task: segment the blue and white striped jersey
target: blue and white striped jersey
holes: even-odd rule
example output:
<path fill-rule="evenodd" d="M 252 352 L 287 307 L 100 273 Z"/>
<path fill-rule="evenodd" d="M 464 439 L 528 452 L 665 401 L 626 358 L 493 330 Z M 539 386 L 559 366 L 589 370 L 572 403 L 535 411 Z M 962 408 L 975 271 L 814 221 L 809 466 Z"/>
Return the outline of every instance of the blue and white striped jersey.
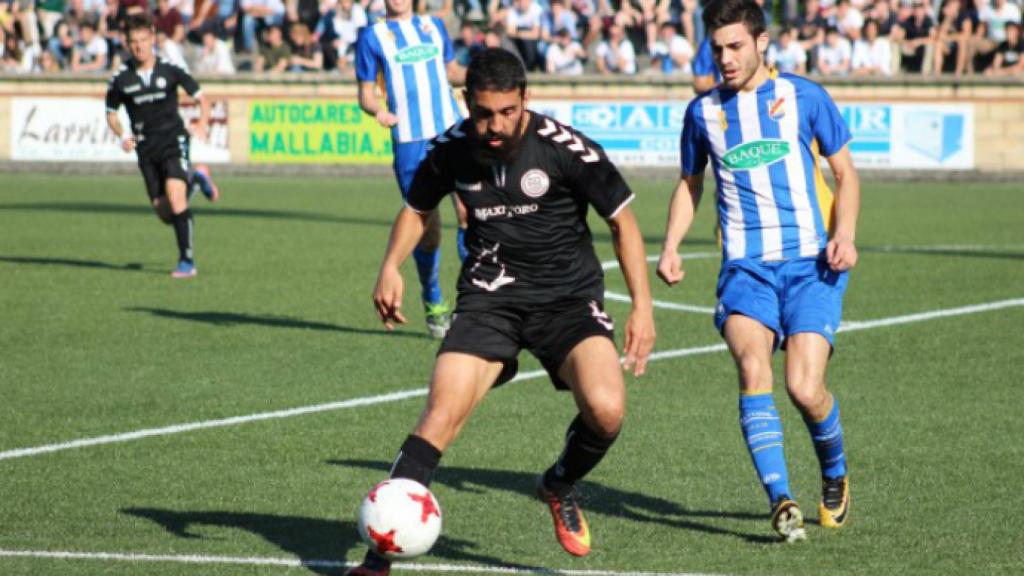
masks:
<path fill-rule="evenodd" d="M 848 127 L 830 96 L 820 85 L 801 77 L 773 72 L 771 78 L 753 92 L 736 92 L 718 87 L 692 101 L 686 110 L 681 139 L 682 175 L 702 174 L 710 156 L 717 181 L 717 207 L 722 236 L 724 260 L 749 258 L 766 261 L 818 256 L 827 243 L 832 223 L 832 194 L 820 170 L 819 153 L 827 157 L 839 152 L 851 139 Z"/>
<path fill-rule="evenodd" d="M 357 40 L 356 57 L 356 75 L 360 82 L 383 82 L 388 109 L 398 117 L 398 123 L 392 129 L 392 141 L 399 143 L 431 139 L 461 119 L 446 73 L 446 63 L 454 58 L 453 46 L 441 20 L 432 16 L 415 15 L 408 19 L 382 21 L 362 29 Z"/>

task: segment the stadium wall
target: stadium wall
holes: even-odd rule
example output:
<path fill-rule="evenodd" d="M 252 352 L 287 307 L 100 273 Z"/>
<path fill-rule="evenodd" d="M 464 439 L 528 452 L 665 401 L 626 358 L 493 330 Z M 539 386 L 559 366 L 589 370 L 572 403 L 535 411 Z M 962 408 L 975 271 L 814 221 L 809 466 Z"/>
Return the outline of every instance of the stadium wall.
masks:
<path fill-rule="evenodd" d="M 857 165 L 871 169 L 897 169 L 910 172 L 955 171 L 994 174 L 1024 173 L 1024 83 L 981 78 L 962 81 L 935 79 L 894 79 L 869 83 L 840 79 L 825 83 L 852 128 Z M 194 160 L 256 168 L 319 166 L 383 167 L 390 163 L 390 141 L 386 132 L 357 110 L 355 84 L 326 76 L 296 76 L 276 78 L 239 76 L 200 78 L 205 93 L 215 104 L 210 144 L 194 142 Z M 677 137 L 683 109 L 694 94 L 687 83 L 656 78 L 571 78 L 531 77 L 532 107 L 573 124 L 602 143 L 616 160 L 627 165 L 672 167 L 678 164 Z M 0 159 L 7 166 L 29 163 L 68 162 L 132 163 L 132 157 L 121 153 L 104 125 L 102 99 L 106 84 L 100 77 L 60 76 L 0 76 L 0 118 L 7 129 L 0 130 Z M 198 110 L 185 107 L 182 115 L 193 119 Z"/>

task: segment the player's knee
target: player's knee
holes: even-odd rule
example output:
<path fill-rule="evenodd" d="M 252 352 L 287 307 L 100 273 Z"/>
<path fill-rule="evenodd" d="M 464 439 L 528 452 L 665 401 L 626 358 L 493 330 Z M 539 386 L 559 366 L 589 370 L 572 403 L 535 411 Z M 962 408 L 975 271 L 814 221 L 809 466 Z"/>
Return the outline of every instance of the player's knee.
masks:
<path fill-rule="evenodd" d="M 796 377 L 790 379 L 787 383 L 787 392 L 793 403 L 799 407 L 801 411 L 806 413 L 809 411 L 814 412 L 820 406 L 827 403 L 828 394 L 825 388 L 824 381 L 818 378 L 808 377 Z"/>
<path fill-rule="evenodd" d="M 622 427 L 622 425 L 625 415 L 625 403 L 623 398 L 608 397 L 592 405 L 590 411 L 590 416 L 587 423 L 594 433 L 604 438 L 613 438 L 617 436 Z"/>
<path fill-rule="evenodd" d="M 737 366 L 741 385 L 745 391 L 758 391 L 771 390 L 772 386 L 772 371 L 770 362 L 756 355 L 745 355 L 737 360 Z"/>

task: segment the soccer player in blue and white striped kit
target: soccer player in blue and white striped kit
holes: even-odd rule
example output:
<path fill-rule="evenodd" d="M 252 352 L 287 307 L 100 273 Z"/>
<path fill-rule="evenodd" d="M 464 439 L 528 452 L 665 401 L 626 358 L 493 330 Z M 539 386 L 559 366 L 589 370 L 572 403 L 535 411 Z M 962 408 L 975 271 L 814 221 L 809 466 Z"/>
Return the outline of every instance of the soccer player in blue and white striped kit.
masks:
<path fill-rule="evenodd" d="M 455 62 L 453 46 L 442 21 L 434 16 L 413 14 L 413 0 L 386 0 L 387 19 L 363 28 L 357 40 L 355 57 L 360 107 L 383 126 L 391 129 L 396 177 L 404 200 L 420 161 L 425 157 L 428 142 L 462 118 L 452 92 L 452 84 L 461 85 L 466 71 Z M 421 286 L 428 330 L 436 339 L 444 336 L 450 323 L 450 310 L 443 298 L 438 278 L 440 265 L 440 220 L 436 209 L 428 223 L 426 232 L 413 254 Z M 465 258 L 463 239 L 465 217 L 463 209 L 456 204 L 460 222 L 457 241 L 460 260 Z M 381 102 L 375 93 L 379 82 L 386 95 L 386 102 Z"/>
<path fill-rule="evenodd" d="M 723 245 L 723 260 L 717 287 L 716 326 L 724 337 L 738 369 L 740 388 L 740 423 L 753 463 L 770 500 L 772 528 L 788 542 L 805 538 L 803 516 L 790 490 L 783 446 L 782 426 L 772 397 L 772 353 L 781 346 L 786 350 L 785 376 L 787 392 L 806 422 L 820 463 L 824 490 L 818 512 L 823 527 L 838 528 L 845 524 L 850 501 L 839 403 L 825 386 L 826 368 L 840 321 L 843 293 L 858 256 L 854 241 L 860 200 L 859 183 L 849 152 L 850 133 L 834 102 L 821 86 L 803 78 L 770 70 L 763 60 L 769 41 L 762 12 L 754 0 L 716 0 L 703 13 L 714 57 L 723 79 L 719 86 L 691 102 L 686 111 L 681 138 L 682 175 L 670 203 L 666 235 L 657 274 L 670 286 L 683 279 L 683 264 L 677 250 L 691 224 L 701 196 L 705 168 L 710 157 L 717 182 L 717 206 Z M 819 154 L 826 158 L 838 185 L 834 198 L 819 170 Z"/>

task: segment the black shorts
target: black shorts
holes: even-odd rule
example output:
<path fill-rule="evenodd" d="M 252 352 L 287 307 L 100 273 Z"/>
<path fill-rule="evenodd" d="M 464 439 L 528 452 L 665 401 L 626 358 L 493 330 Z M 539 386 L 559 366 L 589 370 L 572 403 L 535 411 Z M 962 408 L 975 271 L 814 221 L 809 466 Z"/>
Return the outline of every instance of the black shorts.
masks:
<path fill-rule="evenodd" d="M 166 180 L 171 179 L 179 179 L 187 184 L 189 180 L 189 140 L 187 135 L 177 136 L 173 142 L 154 150 L 139 151 L 138 156 L 138 164 L 144 180 L 147 193 L 151 200 L 166 195 Z"/>
<path fill-rule="evenodd" d="M 517 356 L 522 349 L 527 349 L 541 362 L 556 389 L 568 389 L 569 385 L 558 377 L 558 370 L 575 345 L 592 336 L 602 336 L 614 340 L 613 321 L 603 310 L 601 303 L 591 300 L 572 300 L 537 309 L 524 309 L 508 307 L 498 307 L 484 311 L 457 312 L 437 354 L 448 352 L 461 352 L 492 361 L 501 361 L 505 366 L 494 385 L 498 386 L 512 379 L 518 371 Z"/>

